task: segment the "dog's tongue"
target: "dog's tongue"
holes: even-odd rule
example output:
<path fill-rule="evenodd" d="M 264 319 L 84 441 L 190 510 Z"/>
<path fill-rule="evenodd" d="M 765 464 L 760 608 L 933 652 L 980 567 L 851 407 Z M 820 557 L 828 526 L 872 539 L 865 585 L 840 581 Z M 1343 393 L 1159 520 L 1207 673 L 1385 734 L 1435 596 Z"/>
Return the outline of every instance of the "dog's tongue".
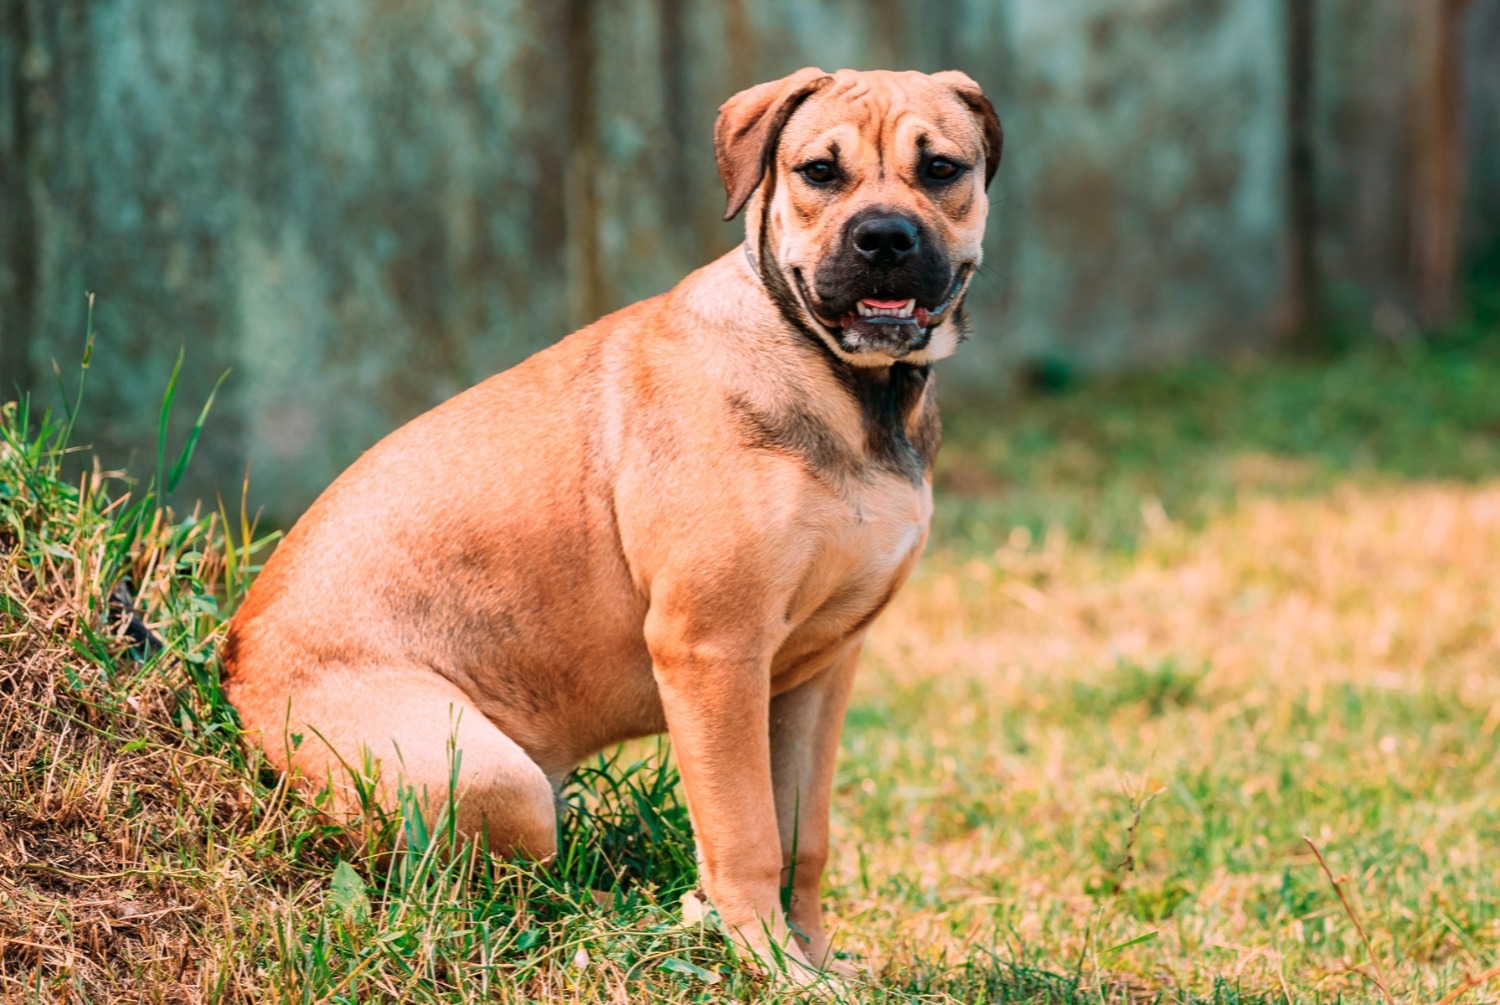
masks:
<path fill-rule="evenodd" d="M 907 304 L 907 299 L 889 299 L 863 298 L 862 302 L 871 308 L 882 309 L 898 309 L 903 307 Z"/>

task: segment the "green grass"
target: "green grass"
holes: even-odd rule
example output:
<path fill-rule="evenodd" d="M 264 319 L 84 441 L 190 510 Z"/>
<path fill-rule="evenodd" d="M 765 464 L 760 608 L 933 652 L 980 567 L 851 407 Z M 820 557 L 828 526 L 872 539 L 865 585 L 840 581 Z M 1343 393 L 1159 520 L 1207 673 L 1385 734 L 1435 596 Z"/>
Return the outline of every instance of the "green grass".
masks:
<path fill-rule="evenodd" d="M 1500 352 L 1479 343 L 1117 379 L 950 416 L 933 549 L 912 583 L 874 632 L 842 745 L 827 895 L 842 949 L 872 968 L 872 982 L 834 995 L 855 1002 L 1378 1002 L 1377 970 L 1398 1001 L 1434 1000 L 1500 959 L 1500 575 Z M 52 416 L 18 402 L 0 412 L 0 989 L 19 1000 L 708 1002 L 798 1000 L 797 992 L 745 970 L 714 931 L 682 923 L 679 900 L 696 886 L 691 834 L 666 747 L 637 743 L 578 773 L 567 791 L 560 857 L 546 868 L 453 852 L 446 835 L 394 814 L 360 854 L 239 744 L 235 719 L 219 691 L 214 646 L 271 542 L 234 508 L 170 513 L 156 488 L 179 477 L 190 450 L 162 441 L 156 477 L 144 483 L 97 471 L 76 478 L 69 407 Z M 135 650 L 111 593 L 123 581 L 166 649 Z M 1369 951 L 1303 837 L 1326 855 L 1371 938 Z M 1496 1001 L 1497 987 L 1483 983 L 1464 1002 Z"/>
<path fill-rule="evenodd" d="M 1036 541 L 1051 528 L 1096 547 L 1128 549 L 1155 518 L 1183 519 L 1200 524 L 1246 495 L 1323 493 L 1347 479 L 1480 480 L 1500 472 L 1500 337 L 1459 344 L 1364 350 L 1329 360 L 1262 361 L 1238 367 L 1204 365 L 1170 372 L 1098 380 L 1067 394 L 971 404 L 946 414 L 935 543 L 939 548 L 992 547 L 997 533 L 1026 532 Z"/>

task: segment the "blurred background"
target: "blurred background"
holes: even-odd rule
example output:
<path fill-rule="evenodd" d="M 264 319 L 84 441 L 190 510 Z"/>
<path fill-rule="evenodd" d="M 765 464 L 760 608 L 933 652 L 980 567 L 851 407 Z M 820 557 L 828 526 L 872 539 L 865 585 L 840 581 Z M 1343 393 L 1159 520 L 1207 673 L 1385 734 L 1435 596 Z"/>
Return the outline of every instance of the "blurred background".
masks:
<path fill-rule="evenodd" d="M 1315 358 L 1369 342 L 1408 344 L 1472 319 L 1500 256 L 1500 0 L 657 0 L 632 4 L 570 0 L 262 0 L 5 0 L 0 28 L 0 386 L 55 397 L 55 363 L 71 376 L 84 348 L 86 291 L 97 293 L 97 341 L 81 432 L 112 461 L 152 467 L 158 402 L 178 351 L 185 348 L 177 436 L 227 369 L 188 488 L 234 494 L 253 460 L 252 501 L 286 522 L 361 451 L 406 419 L 618 306 L 661 291 L 740 240 L 741 223 L 726 224 L 709 141 L 716 108 L 730 93 L 805 65 L 966 70 L 991 94 L 1007 131 L 1006 157 L 993 186 L 987 272 L 971 294 L 976 336 L 941 376 L 959 427 L 1000 423 L 1000 404 L 1029 389 L 1060 389 L 1104 375 L 1271 357 Z"/>
<path fill-rule="evenodd" d="M 716 107 L 737 90 L 808 65 L 966 70 L 990 93 L 1007 130 L 969 343 L 939 368 L 945 430 L 928 555 L 871 634 L 841 746 L 828 888 L 843 945 L 895 987 L 955 1001 L 1369 1002 L 1381 959 L 1396 1001 L 1455 1001 L 1481 975 L 1500 981 L 1500 429 L 1500 0 L 0 0 L 0 462 L 0 747 L 17 754 L 0 766 L 0 889 L 0 975 L 82 994 L 82 961 L 111 953 L 97 974 L 168 989 L 152 997 L 358 998 L 365 987 L 492 996 L 504 974 L 539 973 L 536 996 L 647 972 L 676 925 L 675 895 L 625 898 L 650 913 L 573 921 L 549 878 L 538 943 L 501 898 L 384 901 L 367 928 L 352 924 L 311 845 L 223 761 L 221 722 L 188 717 L 220 693 L 210 654 L 263 545 L 364 449 L 407 419 L 619 306 L 662 290 L 737 243 L 710 151 Z M 75 437 L 145 486 L 158 468 L 158 413 L 179 353 L 184 358 L 161 469 L 179 454 L 208 395 L 227 370 L 174 510 L 223 492 L 236 562 L 195 558 L 212 531 L 151 524 L 172 550 L 136 549 L 127 505 L 97 520 L 64 487 L 15 473 L 48 468 L 3 403 L 21 388 L 37 413 L 72 400 L 80 382 L 91 290 L 97 335 Z M 101 659 L 106 569 L 127 569 L 142 608 L 185 659 Z M 680 819 L 629 796 L 620 848 L 685 849 L 650 820 Z M 245 468 L 264 537 L 234 526 Z M 5 871 L 11 831 L 45 860 Z M 617 933 L 580 966 L 572 952 L 590 932 Z M 474 933 L 505 929 L 498 953 L 475 951 Z"/>

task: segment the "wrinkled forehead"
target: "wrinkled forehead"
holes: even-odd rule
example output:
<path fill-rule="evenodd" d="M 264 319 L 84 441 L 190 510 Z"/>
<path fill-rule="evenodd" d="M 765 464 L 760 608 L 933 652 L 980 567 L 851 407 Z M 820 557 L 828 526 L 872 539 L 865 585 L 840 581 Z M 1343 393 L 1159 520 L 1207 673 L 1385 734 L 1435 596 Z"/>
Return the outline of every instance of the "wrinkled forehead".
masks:
<path fill-rule="evenodd" d="M 793 115 L 784 130 L 780 146 L 782 155 L 796 161 L 833 154 L 844 159 L 869 157 L 888 151 L 923 149 L 949 155 L 980 156 L 983 141 L 974 117 L 951 88 L 923 73 L 876 71 L 859 72 L 841 71 L 834 75 L 834 82 L 809 97 Z"/>

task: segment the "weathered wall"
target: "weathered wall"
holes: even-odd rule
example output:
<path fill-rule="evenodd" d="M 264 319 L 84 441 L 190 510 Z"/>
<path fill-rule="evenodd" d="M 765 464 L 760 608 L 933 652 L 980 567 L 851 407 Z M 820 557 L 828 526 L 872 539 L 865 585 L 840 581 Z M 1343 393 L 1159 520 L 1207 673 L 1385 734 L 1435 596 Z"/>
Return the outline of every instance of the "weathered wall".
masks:
<path fill-rule="evenodd" d="M 1500 0 L 1477 0 L 1467 17 L 1463 42 L 1465 136 L 1466 142 L 1464 224 L 1464 245 L 1469 261 L 1486 269 L 1489 276 L 1500 275 Z"/>
<path fill-rule="evenodd" d="M 1462 270 L 1456 253 L 1466 243 L 1474 253 L 1500 220 L 1500 208 L 1492 194 L 1500 180 L 1500 165 L 1495 162 L 1497 116 L 1500 112 L 1500 81 L 1495 68 L 1500 48 L 1500 2 L 1490 0 L 1426 0 L 1421 3 L 1372 3 L 1367 0 L 1322 0 L 1317 4 L 1316 135 L 1319 257 L 1330 282 L 1325 293 L 1332 311 L 1346 320 L 1370 320 L 1389 337 L 1453 315 L 1451 293 Z"/>
<path fill-rule="evenodd" d="M 1008 95 L 1019 134 L 1010 174 L 1011 272 L 1016 309 L 1007 317 L 1006 336 L 1022 354 L 1058 353 L 1093 367 L 1136 365 L 1267 342 L 1282 286 L 1281 206 L 1285 143 L 1281 129 L 1283 64 L 1280 4 L 1223 0 L 1155 0 L 1143 3 L 1098 4 L 1084 0 L 1026 0 L 1015 4 L 1014 87 Z"/>
<path fill-rule="evenodd" d="M 1056 354 L 1090 367 L 1137 365 L 1267 345 L 1286 304 L 1284 0 L 666 0 L 637 4 L 561 0 L 261 0 L 5 0 L 0 12 L 0 383 L 50 384 L 50 360 L 70 367 L 82 342 L 85 290 L 100 294 L 88 435 L 117 458 L 153 442 L 154 404 L 180 346 L 188 352 L 182 399 L 196 406 L 222 371 L 232 367 L 191 489 L 234 484 L 250 456 L 259 499 L 283 518 L 294 513 L 341 467 L 395 424 L 614 307 L 660 290 L 738 240 L 739 224 L 724 225 L 709 142 L 715 107 L 734 90 L 806 65 L 968 70 L 992 94 L 1008 130 L 1006 162 L 995 182 L 988 268 L 972 294 L 978 334 L 949 384 L 1003 385 L 1017 360 Z M 1318 8 L 1322 36 L 1342 40 L 1320 72 L 1325 220 L 1322 258 L 1375 299 L 1402 282 L 1404 185 L 1380 173 L 1410 146 L 1408 88 L 1380 62 L 1403 35 L 1406 0 L 1332 0 Z M 1489 137 L 1478 173 L 1497 178 L 1493 120 L 1471 117 L 1471 134 Z M 1476 108 L 1497 93 L 1492 68 L 1468 79 Z M 1493 26 L 1500 0 L 1480 0 L 1469 20 Z"/>
<path fill-rule="evenodd" d="M 568 255 L 576 216 L 566 211 L 573 152 L 564 9 L 552 4 L 442 2 L 372 5 L 356 0 L 246 5 L 185 0 L 27 1 L 19 96 L 27 129 L 16 137 L 35 244 L 10 252 L 35 279 L 30 295 L 0 310 L 7 339 L 30 334 L 33 371 L 54 355 L 66 364 L 78 354 L 84 290 L 99 293 L 92 416 L 110 416 L 89 431 L 109 446 L 137 445 L 178 347 L 188 350 L 183 399 L 199 401 L 224 368 L 234 368 L 208 444 L 199 484 L 232 480 L 251 444 L 265 487 L 298 502 L 388 426 L 563 333 L 572 314 Z"/>

